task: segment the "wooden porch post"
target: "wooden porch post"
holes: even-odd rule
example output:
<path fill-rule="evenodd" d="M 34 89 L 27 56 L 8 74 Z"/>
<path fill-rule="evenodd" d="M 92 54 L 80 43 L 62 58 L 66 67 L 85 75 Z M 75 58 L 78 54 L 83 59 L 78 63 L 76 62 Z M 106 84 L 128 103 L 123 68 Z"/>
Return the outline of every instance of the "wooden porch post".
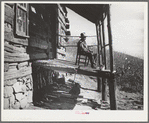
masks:
<path fill-rule="evenodd" d="M 102 52 L 104 52 L 103 57 L 103 63 L 105 67 L 106 70 L 106 55 L 105 44 L 105 40 L 104 27 L 104 21 L 103 19 L 102 26 L 102 35 L 103 43 L 103 47 L 104 51 Z M 103 78 L 102 81 L 102 100 L 107 101 L 107 95 L 106 91 L 107 85 L 107 79 Z M 102 17 L 104 17 L 103 15 Z"/>
<path fill-rule="evenodd" d="M 107 24 L 108 30 L 109 43 L 110 57 L 110 66 L 111 76 L 113 72 L 113 56 L 112 41 L 112 36 L 111 29 L 111 25 L 110 20 L 111 22 L 110 17 L 110 5 L 108 5 L 107 20 L 107 22 L 108 26 Z M 117 109 L 116 104 L 115 89 L 115 82 L 114 78 L 111 77 L 111 79 L 109 79 L 109 88 L 110 102 L 110 106 L 111 110 L 116 110 Z"/>
<path fill-rule="evenodd" d="M 99 21 L 98 19 L 96 23 L 96 27 L 97 41 L 97 62 L 96 67 L 99 67 L 100 61 L 100 56 L 99 58 L 100 54 L 99 52 L 100 52 L 99 48 L 100 46 L 99 33 Z M 102 82 L 101 78 L 97 76 L 97 88 L 98 92 L 101 92 L 102 88 Z M 99 72 L 98 73 L 99 75 Z"/>
<path fill-rule="evenodd" d="M 106 55 L 105 42 L 105 35 L 104 31 L 105 33 L 104 28 L 104 20 L 102 23 L 102 32 L 103 42 L 104 54 L 104 61 L 105 69 L 107 69 L 106 60 Z"/>
<path fill-rule="evenodd" d="M 99 25 L 99 20 L 97 20 L 96 25 L 96 29 L 97 41 L 97 62 L 96 66 L 99 67 L 99 61 L 100 63 L 99 54 L 100 56 L 99 51 L 99 44 L 100 46 L 99 41 L 99 29 L 98 31 Z"/>

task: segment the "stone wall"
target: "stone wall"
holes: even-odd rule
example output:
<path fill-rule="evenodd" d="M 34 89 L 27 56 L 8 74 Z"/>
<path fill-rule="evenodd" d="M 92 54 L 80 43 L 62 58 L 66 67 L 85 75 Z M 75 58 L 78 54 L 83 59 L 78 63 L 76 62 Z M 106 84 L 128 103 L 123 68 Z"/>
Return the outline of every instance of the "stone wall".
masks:
<path fill-rule="evenodd" d="M 33 88 L 33 84 L 32 75 L 29 75 L 15 79 L 5 80 L 4 91 L 4 109 L 21 109 L 26 108 L 30 105 L 28 104 L 33 102 L 32 98 Z"/>

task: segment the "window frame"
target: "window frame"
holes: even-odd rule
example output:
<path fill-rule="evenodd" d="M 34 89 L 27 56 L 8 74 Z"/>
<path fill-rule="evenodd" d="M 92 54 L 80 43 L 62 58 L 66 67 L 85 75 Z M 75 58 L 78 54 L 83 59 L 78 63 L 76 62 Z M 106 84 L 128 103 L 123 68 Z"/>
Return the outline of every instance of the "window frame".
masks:
<path fill-rule="evenodd" d="M 15 34 L 18 36 L 29 38 L 29 21 L 28 17 L 29 13 L 28 15 L 29 11 L 29 5 L 27 3 L 23 3 L 23 5 L 26 5 L 26 7 L 19 4 L 21 3 L 16 3 L 16 10 L 15 25 Z M 26 16 L 25 21 L 25 32 L 23 31 L 19 31 L 18 26 L 18 15 L 19 9 L 25 13 L 25 18 Z"/>

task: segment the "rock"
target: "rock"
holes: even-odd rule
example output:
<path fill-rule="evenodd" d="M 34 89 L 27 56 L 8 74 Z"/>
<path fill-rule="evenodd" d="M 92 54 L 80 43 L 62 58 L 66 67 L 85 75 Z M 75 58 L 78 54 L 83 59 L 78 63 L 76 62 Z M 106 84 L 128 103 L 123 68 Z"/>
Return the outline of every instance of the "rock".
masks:
<path fill-rule="evenodd" d="M 26 86 L 27 91 L 32 90 L 32 84 L 31 83 L 27 83 Z"/>
<path fill-rule="evenodd" d="M 9 99 L 10 99 L 10 108 L 11 110 L 15 102 L 15 98 L 13 94 Z"/>
<path fill-rule="evenodd" d="M 23 99 L 24 97 L 25 99 L 25 94 L 21 93 L 16 93 L 18 94 L 15 94 L 16 99 L 19 101 Z"/>
<path fill-rule="evenodd" d="M 28 93 L 27 97 L 27 101 L 30 103 L 31 102 L 33 102 L 33 92 L 31 91 L 26 92 Z"/>
<path fill-rule="evenodd" d="M 14 109 L 20 109 L 20 105 L 21 106 L 19 101 L 15 101 L 14 105 L 11 107 Z"/>
<path fill-rule="evenodd" d="M 25 96 L 26 97 L 21 100 L 20 101 L 20 108 L 22 108 L 22 109 L 26 107 L 27 105 L 27 97 Z"/>
<path fill-rule="evenodd" d="M 4 98 L 4 109 L 9 109 L 9 98 Z"/>
<path fill-rule="evenodd" d="M 7 72 L 9 69 L 9 64 L 8 63 L 4 63 L 4 72 Z"/>
<path fill-rule="evenodd" d="M 13 85 L 13 86 L 15 93 L 20 93 L 21 92 L 25 93 L 27 88 L 26 89 L 26 85 L 21 82 L 18 82 Z"/>
<path fill-rule="evenodd" d="M 27 90 L 27 88 L 25 84 L 24 83 L 21 87 L 22 92 L 24 92 L 24 94 Z"/>
<path fill-rule="evenodd" d="M 75 84 L 69 92 L 70 94 L 78 96 L 80 93 L 80 85 L 77 83 L 75 83 Z"/>
<path fill-rule="evenodd" d="M 12 96 L 13 92 L 13 88 L 10 86 L 5 86 L 4 89 L 4 97 L 7 98 Z"/>
<path fill-rule="evenodd" d="M 13 79 L 9 80 L 5 80 L 4 82 L 4 86 L 13 86 L 13 84 L 17 82 L 17 79 Z"/>
<path fill-rule="evenodd" d="M 15 93 L 21 92 L 22 91 L 22 87 L 20 86 L 22 86 L 22 82 L 16 82 L 13 86 Z"/>

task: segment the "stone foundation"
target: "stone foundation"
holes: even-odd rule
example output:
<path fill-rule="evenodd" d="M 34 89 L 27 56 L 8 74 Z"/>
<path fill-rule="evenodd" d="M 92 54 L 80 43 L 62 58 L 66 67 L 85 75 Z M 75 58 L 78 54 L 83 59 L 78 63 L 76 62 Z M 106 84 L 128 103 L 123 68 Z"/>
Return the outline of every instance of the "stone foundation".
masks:
<path fill-rule="evenodd" d="M 12 80 L 7 80 L 7 84 L 8 82 L 9 81 L 11 83 L 11 81 L 13 81 L 12 83 L 13 83 L 15 84 L 6 85 L 5 83 L 4 88 L 4 109 L 23 109 L 28 107 L 29 103 L 32 103 L 33 101 L 33 93 L 32 95 L 33 91 L 33 86 L 32 75 L 28 75 L 26 76 L 21 78 L 15 79 Z"/>

